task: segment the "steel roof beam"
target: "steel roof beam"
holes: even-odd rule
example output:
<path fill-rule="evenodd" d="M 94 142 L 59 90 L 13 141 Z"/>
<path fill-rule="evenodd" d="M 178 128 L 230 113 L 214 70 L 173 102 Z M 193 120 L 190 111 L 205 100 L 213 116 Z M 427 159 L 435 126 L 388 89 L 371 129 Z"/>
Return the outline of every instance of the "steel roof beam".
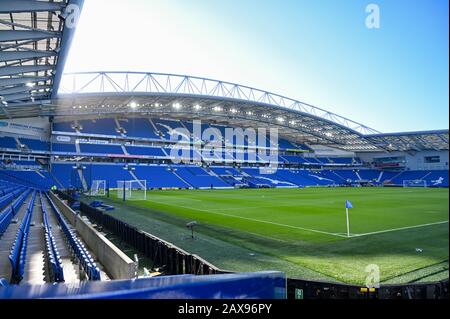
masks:
<path fill-rule="evenodd" d="M 49 65 L 27 65 L 23 66 L 10 66 L 0 67 L 0 76 L 4 76 L 15 75 L 32 72 L 36 72 L 49 70 L 53 69 L 53 66 Z"/>
<path fill-rule="evenodd" d="M 0 87 L 0 96 L 6 97 L 8 95 L 20 93 L 33 91 L 34 90 L 38 90 L 42 89 L 51 88 L 51 86 L 49 85 L 39 85 L 33 86 L 21 85 L 23 86 L 18 86 L 5 89 L 1 89 Z"/>
<path fill-rule="evenodd" d="M 17 94 L 7 95 L 3 97 L 2 101 L 4 101 L 8 103 L 8 107 L 12 106 L 14 105 L 9 103 L 11 102 L 16 101 L 21 101 L 25 99 L 29 100 L 30 99 L 33 97 L 35 99 L 45 96 L 49 95 L 47 93 L 49 92 L 44 92 L 46 93 L 42 93 L 36 94 L 28 93 L 20 94 L 22 93 Z"/>
<path fill-rule="evenodd" d="M 29 82 L 33 83 L 45 81 L 45 82 L 52 78 L 48 76 L 28 76 L 26 77 L 6 78 L 0 79 L 0 87 L 4 87 L 16 85 L 29 83 Z"/>
<path fill-rule="evenodd" d="M 18 60 L 27 59 L 32 59 L 46 57 L 55 56 L 57 53 L 53 51 L 42 51 L 31 50 L 27 51 L 0 51 L 0 62 L 5 62 Z"/>
<path fill-rule="evenodd" d="M 29 0 L 2 0 L 0 3 L 0 13 L 12 13 L 31 12 L 54 11 L 60 11 L 65 3 L 49 2 Z"/>
<path fill-rule="evenodd" d="M 20 41 L 27 40 L 38 40 L 50 38 L 56 38 L 60 37 L 60 33 L 58 32 L 37 31 L 23 30 L 0 30 L 0 42 Z"/>

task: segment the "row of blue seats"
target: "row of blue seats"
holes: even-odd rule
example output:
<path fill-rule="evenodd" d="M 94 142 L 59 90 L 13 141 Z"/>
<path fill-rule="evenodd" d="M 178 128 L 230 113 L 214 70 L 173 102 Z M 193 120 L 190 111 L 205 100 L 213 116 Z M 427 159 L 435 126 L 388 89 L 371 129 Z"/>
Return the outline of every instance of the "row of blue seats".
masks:
<path fill-rule="evenodd" d="M 24 189 L 24 187 L 16 186 L 12 188 L 6 193 L 6 194 L 0 197 L 0 209 L 2 209 L 7 206 L 11 202 L 13 198 L 17 197 Z"/>
<path fill-rule="evenodd" d="M 52 177 L 47 170 L 39 169 L 25 170 L 9 169 L 0 170 L 0 179 L 6 180 L 18 184 L 23 185 L 37 189 L 43 190 L 47 190 L 51 188 L 55 183 Z M 2 195 L 1 191 L 0 195 Z"/>
<path fill-rule="evenodd" d="M 126 136 L 134 138 L 144 138 L 156 140 L 165 139 L 170 140 L 173 130 L 180 129 L 186 129 L 190 132 L 193 132 L 193 123 L 189 121 L 184 121 L 164 119 L 133 118 L 125 119 L 118 119 L 119 129 L 114 118 L 104 118 L 103 119 L 85 120 L 81 120 L 77 121 L 78 125 L 73 122 L 59 122 L 53 123 L 53 131 L 74 133 L 76 126 L 81 133 L 88 134 L 92 134 L 110 136 Z M 297 145 L 283 139 L 279 139 L 278 146 L 281 149 L 295 149 L 310 150 L 310 148 L 302 144 Z M 201 131 L 212 128 L 218 130 L 224 138 L 226 137 L 225 126 L 210 124 L 205 122 L 201 124 Z M 249 139 L 245 135 L 244 144 L 249 145 Z M 266 142 L 268 145 L 268 137 Z"/>
<path fill-rule="evenodd" d="M 44 228 L 45 232 L 46 254 L 48 263 L 49 263 L 50 277 L 52 282 L 64 282 L 64 276 L 62 262 L 61 258 L 58 251 L 54 237 L 52 232 L 51 227 L 48 221 L 48 214 L 43 198 L 41 191 L 39 194 L 41 206 L 42 208 Z"/>
<path fill-rule="evenodd" d="M 9 259 L 11 264 L 12 270 L 12 274 L 11 281 L 14 283 L 19 283 L 23 278 L 26 259 L 26 254 L 30 224 L 34 207 L 34 204 L 36 196 L 36 192 L 34 191 L 31 199 L 28 205 L 27 210 L 23 219 L 20 227 L 17 232 L 16 237 L 10 252 Z"/>
<path fill-rule="evenodd" d="M 8 183 L 8 186 L 6 186 L 2 188 L 0 188 L 0 196 L 4 196 L 16 191 L 17 190 L 17 186 L 16 184 Z"/>
<path fill-rule="evenodd" d="M 87 275 L 90 280 L 101 280 L 100 271 L 92 257 L 87 250 L 81 241 L 77 237 L 69 227 L 66 222 L 62 217 L 61 213 L 51 198 L 46 194 L 48 200 L 68 241 L 73 252 L 79 261 Z"/>
<path fill-rule="evenodd" d="M 10 192 L 0 197 L 0 209 L 1 209 L 8 205 L 14 197 L 13 193 Z"/>
<path fill-rule="evenodd" d="M 14 216 L 18 213 L 20 208 L 27 197 L 31 191 L 30 189 L 26 190 L 25 188 L 21 188 L 20 191 L 22 194 L 16 199 L 12 205 L 6 208 L 2 211 L 0 213 L 0 236 L 5 232 L 11 221 Z"/>

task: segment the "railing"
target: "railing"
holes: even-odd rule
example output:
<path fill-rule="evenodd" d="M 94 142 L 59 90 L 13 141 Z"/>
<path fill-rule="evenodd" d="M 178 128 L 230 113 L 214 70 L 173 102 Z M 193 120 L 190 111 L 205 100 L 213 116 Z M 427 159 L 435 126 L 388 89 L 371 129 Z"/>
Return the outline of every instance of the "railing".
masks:
<path fill-rule="evenodd" d="M 135 249 L 154 262 L 155 267 L 164 267 L 164 274 L 209 274 L 226 273 L 227 271 L 221 270 L 205 260 L 196 255 L 191 254 L 174 245 L 163 240 L 157 237 L 140 230 L 116 218 L 86 204 L 82 202 L 80 204 L 80 211 L 98 225 L 103 227 L 117 236 L 121 240 Z M 57 191 L 58 196 L 73 203 L 75 200 L 64 192 Z"/>

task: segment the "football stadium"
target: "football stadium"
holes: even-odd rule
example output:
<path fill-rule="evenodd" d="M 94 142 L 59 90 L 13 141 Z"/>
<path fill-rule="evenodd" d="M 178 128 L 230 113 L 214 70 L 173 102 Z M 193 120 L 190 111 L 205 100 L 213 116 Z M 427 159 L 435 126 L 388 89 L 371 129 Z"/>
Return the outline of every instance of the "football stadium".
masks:
<path fill-rule="evenodd" d="M 76 29 L 72 20 L 74 14 L 82 14 L 83 0 L 39 1 L 20 1 L 0 0 L 0 254 L 0 299 L 68 298 L 135 298 L 392 299 L 448 299 L 449 257 L 449 130 L 441 129 L 386 133 L 308 103 L 243 84 L 205 77 L 155 72 L 93 70 L 86 72 L 64 73 L 64 67 Z"/>

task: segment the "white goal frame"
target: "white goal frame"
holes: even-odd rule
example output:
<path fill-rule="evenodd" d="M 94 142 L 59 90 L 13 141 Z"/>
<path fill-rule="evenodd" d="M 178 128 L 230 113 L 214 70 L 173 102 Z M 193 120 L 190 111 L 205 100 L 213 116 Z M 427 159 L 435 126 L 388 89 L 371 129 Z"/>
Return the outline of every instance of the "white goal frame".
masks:
<path fill-rule="evenodd" d="M 147 191 L 146 180 L 126 180 L 120 181 L 120 179 L 117 183 L 117 196 L 119 199 L 123 199 L 125 194 L 125 200 L 147 200 Z M 139 191 L 142 192 L 143 193 L 139 193 Z"/>
<path fill-rule="evenodd" d="M 106 180 L 93 180 L 91 186 L 89 193 L 90 196 L 106 196 Z"/>
<path fill-rule="evenodd" d="M 426 188 L 428 186 L 426 180 L 418 179 L 414 180 L 403 180 L 403 187 L 422 187 Z"/>

